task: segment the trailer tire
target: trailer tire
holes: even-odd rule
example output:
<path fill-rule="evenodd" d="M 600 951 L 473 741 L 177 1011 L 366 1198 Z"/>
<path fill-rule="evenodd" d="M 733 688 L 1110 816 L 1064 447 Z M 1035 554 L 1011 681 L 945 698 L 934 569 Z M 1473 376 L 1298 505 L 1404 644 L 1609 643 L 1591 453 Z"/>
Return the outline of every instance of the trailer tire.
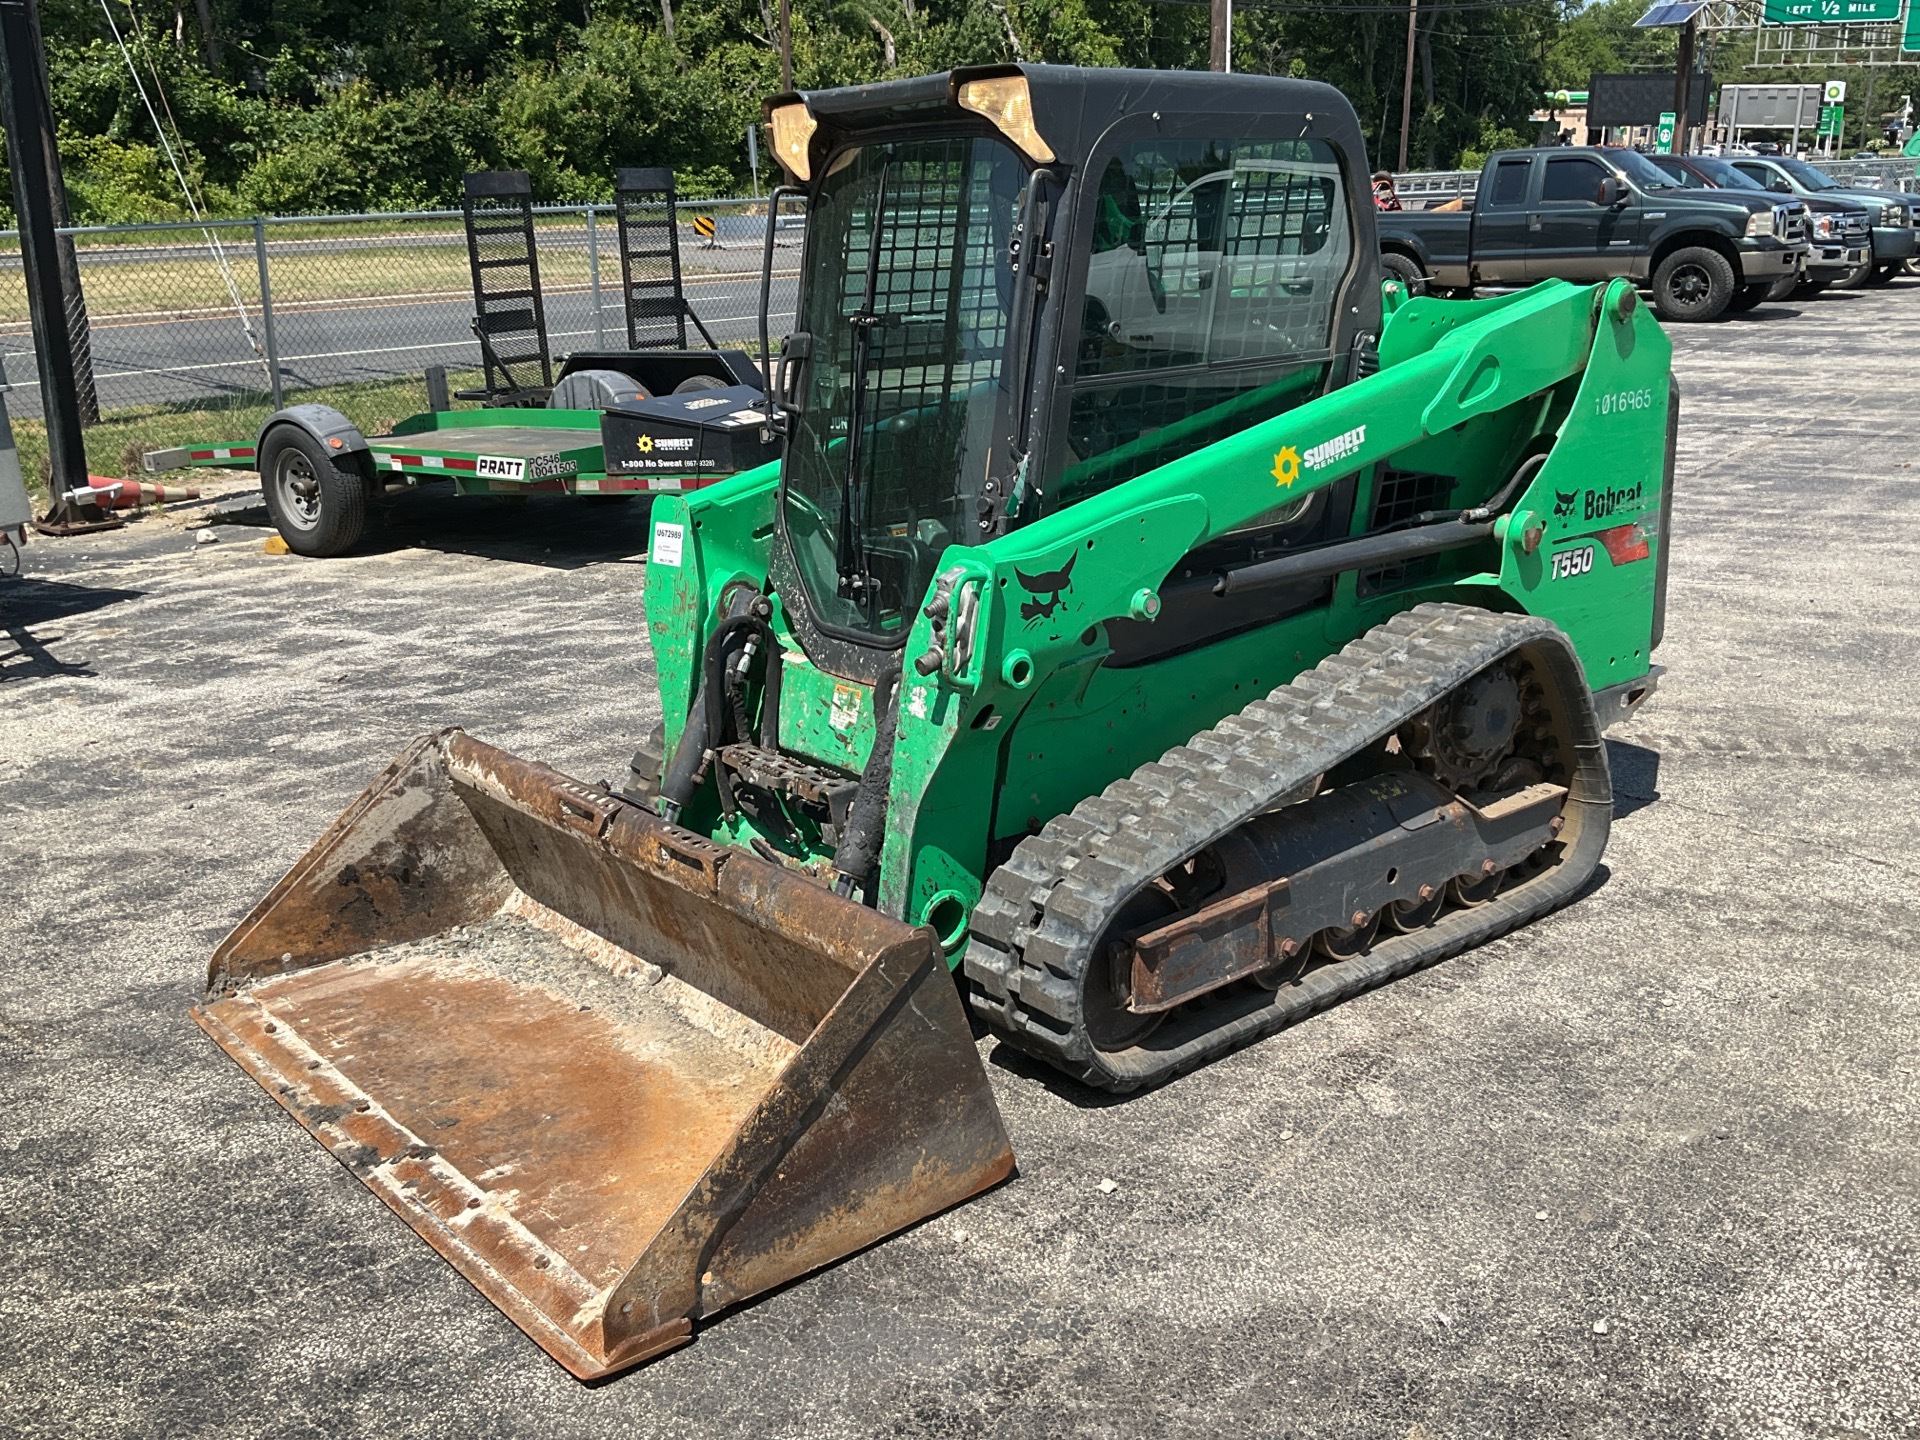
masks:
<path fill-rule="evenodd" d="M 292 424 L 271 429 L 260 446 L 259 466 L 268 514 L 289 549 L 306 557 L 327 558 L 346 552 L 360 539 L 365 529 L 369 479 L 363 454 L 332 454 L 318 439 Z"/>
<path fill-rule="evenodd" d="M 1662 319 L 1680 323 L 1700 323 L 1718 318 L 1727 308 L 1736 291 L 1737 283 L 1732 264 L 1719 251 L 1703 246 L 1689 246 L 1676 250 L 1664 258 L 1656 269 L 1653 283 L 1654 307 Z"/>
<path fill-rule="evenodd" d="M 1409 296 L 1418 297 L 1428 293 L 1429 282 L 1428 278 L 1417 262 L 1397 252 L 1384 252 L 1381 257 L 1381 265 L 1388 278 L 1399 281 L 1406 289 Z"/>

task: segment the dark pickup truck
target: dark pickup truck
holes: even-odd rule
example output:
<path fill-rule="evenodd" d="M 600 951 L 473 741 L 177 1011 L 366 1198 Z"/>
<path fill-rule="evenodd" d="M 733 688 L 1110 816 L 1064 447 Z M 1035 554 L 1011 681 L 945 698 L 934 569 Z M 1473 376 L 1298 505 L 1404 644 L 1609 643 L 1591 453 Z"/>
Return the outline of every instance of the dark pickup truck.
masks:
<path fill-rule="evenodd" d="M 1669 321 L 1702 321 L 1761 302 L 1777 281 L 1802 272 L 1808 252 L 1805 208 L 1796 201 L 1755 192 L 1687 189 L 1636 152 L 1608 149 L 1559 147 L 1498 152 L 1487 159 L 1471 212 L 1391 211 L 1378 215 L 1383 266 L 1415 291 L 1518 287 L 1553 277 L 1583 282 L 1625 277 L 1650 290 L 1656 310 Z"/>

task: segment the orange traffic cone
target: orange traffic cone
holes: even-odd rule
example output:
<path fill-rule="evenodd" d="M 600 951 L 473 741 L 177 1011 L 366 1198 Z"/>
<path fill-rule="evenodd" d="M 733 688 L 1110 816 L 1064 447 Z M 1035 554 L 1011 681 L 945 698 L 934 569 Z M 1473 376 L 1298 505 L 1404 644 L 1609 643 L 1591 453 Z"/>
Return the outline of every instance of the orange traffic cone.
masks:
<path fill-rule="evenodd" d="M 170 503 L 200 498 L 200 491 L 196 488 L 162 485 L 146 482 L 88 475 L 90 492 L 74 492 L 73 498 L 79 503 L 91 503 L 103 510 L 123 510 L 149 504 Z"/>

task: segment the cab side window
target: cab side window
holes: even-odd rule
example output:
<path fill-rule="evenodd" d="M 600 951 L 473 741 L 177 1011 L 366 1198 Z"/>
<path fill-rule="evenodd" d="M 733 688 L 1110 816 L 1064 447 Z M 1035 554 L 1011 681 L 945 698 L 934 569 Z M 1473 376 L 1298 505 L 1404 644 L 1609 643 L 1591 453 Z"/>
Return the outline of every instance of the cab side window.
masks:
<path fill-rule="evenodd" d="M 1490 196 L 1486 203 L 1488 208 L 1514 208 L 1525 203 L 1532 162 L 1530 156 L 1497 161 Z"/>
<path fill-rule="evenodd" d="M 1600 183 L 1611 173 L 1602 165 L 1588 156 L 1560 156 L 1547 159 L 1541 197 L 1542 205 L 1583 206 L 1597 206 Z"/>

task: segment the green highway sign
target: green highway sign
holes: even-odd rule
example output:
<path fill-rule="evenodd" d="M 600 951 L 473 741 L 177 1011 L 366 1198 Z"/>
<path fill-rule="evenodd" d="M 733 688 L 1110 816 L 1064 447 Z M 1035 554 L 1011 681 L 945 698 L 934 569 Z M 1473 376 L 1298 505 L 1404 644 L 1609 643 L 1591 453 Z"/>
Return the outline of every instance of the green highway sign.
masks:
<path fill-rule="evenodd" d="M 1908 9 L 1901 47 L 1903 51 L 1911 52 L 1920 51 L 1920 3 L 1910 4 Z"/>
<path fill-rule="evenodd" d="M 1823 105 L 1820 110 L 1816 135 L 1821 136 L 1830 136 L 1837 137 L 1841 134 L 1843 107 L 1839 105 Z"/>
<path fill-rule="evenodd" d="M 1657 153 L 1669 154 L 1673 152 L 1677 118 L 1677 112 L 1664 112 L 1660 115 L 1656 133 L 1656 142 L 1655 146 Z"/>
<path fill-rule="evenodd" d="M 1902 18 L 1903 0 L 1764 0 L 1763 21 L 1768 24 L 1788 25 L 1799 24 L 1894 23 Z"/>

